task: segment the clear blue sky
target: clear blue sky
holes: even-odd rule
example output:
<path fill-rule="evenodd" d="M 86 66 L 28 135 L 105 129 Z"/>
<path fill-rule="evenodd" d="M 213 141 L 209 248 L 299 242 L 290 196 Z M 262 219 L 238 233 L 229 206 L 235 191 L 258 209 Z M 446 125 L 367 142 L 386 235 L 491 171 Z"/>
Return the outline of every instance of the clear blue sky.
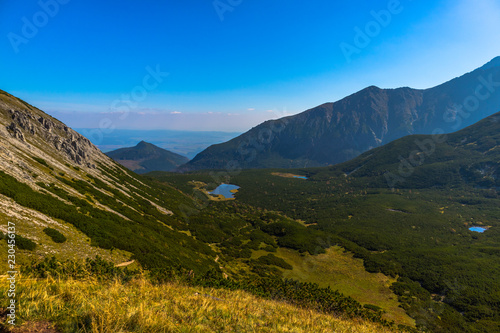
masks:
<path fill-rule="evenodd" d="M 405 0 L 343 1 L 321 0 L 309 1 L 287 0 L 218 0 L 216 9 L 213 0 L 146 0 L 140 1 L 40 0 L 50 5 L 44 9 L 37 1 L 1 1 L 0 6 L 0 88 L 26 100 L 74 127 L 97 127 L 104 118 L 118 128 L 215 130 L 238 131 L 246 130 L 266 119 L 297 113 L 325 102 L 335 101 L 367 86 L 428 88 L 477 68 L 500 54 L 500 3 L 495 0 Z M 149 79 L 144 83 L 148 67 L 170 73 L 157 85 Z M 357 28 L 370 32 L 369 40 L 355 40 Z M 372 12 L 393 12 L 376 23 Z M 133 92 L 137 98 L 125 107 L 123 96 Z M 357 49 L 347 59 L 345 53 L 347 44 Z M 125 110 L 130 112 L 126 118 L 118 115 Z"/>

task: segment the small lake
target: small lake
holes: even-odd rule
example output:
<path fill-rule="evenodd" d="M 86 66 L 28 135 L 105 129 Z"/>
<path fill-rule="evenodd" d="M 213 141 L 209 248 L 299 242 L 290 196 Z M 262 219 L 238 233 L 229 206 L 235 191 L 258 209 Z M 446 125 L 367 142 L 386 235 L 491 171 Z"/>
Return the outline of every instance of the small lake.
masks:
<path fill-rule="evenodd" d="M 472 231 L 482 233 L 486 231 L 487 229 L 488 228 L 478 227 L 470 227 L 469 230 Z"/>
<path fill-rule="evenodd" d="M 294 175 L 293 178 L 305 179 L 309 179 L 305 176 L 300 176 Z"/>
<path fill-rule="evenodd" d="M 208 193 L 210 194 L 219 195 L 223 195 L 226 199 L 230 199 L 234 198 L 233 194 L 234 193 L 230 191 L 238 190 L 240 187 L 235 185 L 229 184 L 220 184 L 215 190 L 211 192 Z"/>

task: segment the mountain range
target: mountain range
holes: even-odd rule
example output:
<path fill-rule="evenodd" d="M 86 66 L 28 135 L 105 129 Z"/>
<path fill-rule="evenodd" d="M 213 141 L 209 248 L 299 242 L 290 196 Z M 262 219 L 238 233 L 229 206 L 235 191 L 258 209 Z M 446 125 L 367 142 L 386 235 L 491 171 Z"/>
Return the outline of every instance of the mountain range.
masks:
<path fill-rule="evenodd" d="M 139 174 L 146 173 L 152 171 L 170 171 L 175 169 L 181 165 L 186 163 L 190 160 L 187 157 L 177 154 L 141 140 L 135 147 L 123 148 L 108 152 L 105 154 L 129 169 Z"/>
<path fill-rule="evenodd" d="M 424 90 L 408 88 L 386 89 L 371 86 L 334 103 L 326 103 L 296 115 L 275 120 L 266 121 L 243 134 L 225 143 L 210 146 L 186 164 L 177 169 L 181 172 L 206 169 L 251 168 L 269 168 L 273 167 L 288 168 L 323 166 L 337 164 L 351 159 L 370 149 L 375 148 L 407 135 L 416 134 L 431 134 L 435 132 L 454 132 L 472 124 L 498 111 L 500 104 L 500 57 L 497 57 L 482 67 L 438 86 Z"/>
<path fill-rule="evenodd" d="M 350 283 L 360 288 L 368 280 L 383 300 L 369 299 L 362 303 L 333 289 L 296 281 L 282 279 L 282 272 L 294 268 L 288 261 L 298 267 L 314 253 L 326 253 L 326 245 L 318 252 L 313 244 L 318 235 L 300 222 L 283 215 L 232 202 L 215 201 L 203 191 L 192 189 L 185 192 L 170 184 L 135 174 L 106 156 L 86 138 L 39 109 L 5 92 L 0 90 L 0 270 L 6 272 L 15 268 L 34 278 L 17 280 L 16 300 L 23 304 L 22 320 L 29 325 L 56 326 L 51 332 L 93 330 L 105 320 L 109 322 L 101 331 L 114 331 L 117 326 L 150 331 L 151 320 L 143 316 L 130 316 L 136 307 L 119 303 L 119 312 L 127 314 L 123 320 L 118 315 L 96 310 L 94 304 L 108 302 L 108 278 L 117 283 L 118 276 L 139 274 L 155 285 L 182 281 L 196 287 L 202 294 L 191 294 L 190 306 L 199 307 L 198 300 L 213 299 L 203 293 L 207 287 L 245 290 L 260 297 L 277 299 L 315 311 L 332 314 L 345 313 L 391 330 L 392 324 L 387 320 L 396 320 L 398 324 L 413 325 L 413 320 L 405 314 L 386 283 L 389 279 L 358 279 Z M 43 285 L 47 275 L 65 280 L 69 276 L 73 289 L 93 288 L 92 297 L 77 298 L 61 296 L 61 291 Z M 301 236 L 292 242 L 278 242 L 281 234 L 276 234 L 272 224 L 278 221 L 296 230 Z M 136 279 L 125 278 L 124 283 L 142 298 L 149 298 L 143 284 Z M 177 321 L 168 309 L 156 309 L 157 303 L 151 312 L 157 322 L 162 318 L 169 322 Z M 341 253 L 338 262 L 350 261 L 349 271 L 367 275 L 361 264 Z M 0 331 L 12 331 L 5 318 L 7 302 L 0 301 Z M 199 322 L 208 320 L 198 314 L 185 324 L 188 329 L 199 328 Z M 158 295 L 170 304 L 183 295 Z M 7 255 L 15 247 L 16 263 L 8 265 Z M 272 254 L 282 252 L 299 257 L 292 260 Z M 214 327 L 220 324 L 219 319 L 210 317 L 209 321 Z M 7 295 L 6 284 L 1 284 L 0 292 Z M 77 309 L 72 311 L 71 299 L 76 302 Z M 379 310 L 378 304 L 383 305 L 388 315 Z M 15 246 L 10 243 L 15 229 Z M 40 294 L 34 298 L 28 289 Z M 243 309 L 240 297 L 236 306 Z M 102 292 L 95 289 L 96 285 L 103 287 Z M 58 301 L 58 307 L 50 306 Z"/>
<path fill-rule="evenodd" d="M 88 258 L 97 255 L 116 264 L 134 265 L 147 270 L 154 276 L 169 281 L 174 276 L 198 276 L 205 287 L 227 285 L 231 288 L 254 288 L 258 278 L 263 289 L 249 289 L 260 294 L 276 295 L 277 290 L 289 290 L 283 277 L 298 279 L 287 299 L 298 304 L 317 304 L 317 290 L 335 298 L 328 306 L 336 312 L 353 311 L 383 324 L 383 318 L 437 332 L 457 332 L 494 331 L 498 326 L 500 315 L 491 305 L 498 302 L 498 204 L 499 136 L 500 112 L 455 133 L 407 136 L 366 152 L 347 162 L 329 167 L 296 169 L 292 172 L 308 179 L 291 178 L 290 169 L 245 170 L 227 180 L 240 186 L 235 202 L 214 201 L 203 192 L 220 183 L 211 172 L 179 174 L 161 172 L 144 177 L 129 171 L 101 152 L 87 139 L 44 112 L 0 90 L 0 246 L 7 254 L 6 224 L 15 224 L 20 263 L 26 268 L 31 260 L 55 255 L 59 260 Z M 354 268 L 354 258 L 333 254 L 334 244 L 363 260 L 365 268 Z M 342 295 L 310 285 L 311 281 L 344 290 L 366 306 Z M 374 291 L 367 298 L 365 270 L 378 274 L 379 283 L 369 282 Z M 485 226 L 486 234 L 476 236 L 468 229 L 472 226 Z M 50 262 L 35 267 L 46 269 L 57 266 Z M 271 290 L 272 281 L 286 284 Z M 345 273 L 338 273 L 348 260 Z M 5 270 L 6 259 L 0 265 Z"/>

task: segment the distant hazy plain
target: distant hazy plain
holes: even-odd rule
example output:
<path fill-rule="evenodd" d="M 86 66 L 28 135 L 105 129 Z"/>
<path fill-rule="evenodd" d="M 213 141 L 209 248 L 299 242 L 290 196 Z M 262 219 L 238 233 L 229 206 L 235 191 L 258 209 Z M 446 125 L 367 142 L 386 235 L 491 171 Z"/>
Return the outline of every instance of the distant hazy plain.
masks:
<path fill-rule="evenodd" d="M 99 135 L 87 135 L 100 130 L 85 128 L 77 128 L 76 131 L 83 135 L 86 135 L 101 151 L 106 152 L 125 147 L 131 147 L 143 140 L 156 145 L 160 147 L 185 156 L 191 159 L 210 145 L 225 142 L 241 134 L 234 132 L 177 131 L 169 130 L 120 130 L 116 129 L 109 133 L 105 133 L 99 132 Z"/>

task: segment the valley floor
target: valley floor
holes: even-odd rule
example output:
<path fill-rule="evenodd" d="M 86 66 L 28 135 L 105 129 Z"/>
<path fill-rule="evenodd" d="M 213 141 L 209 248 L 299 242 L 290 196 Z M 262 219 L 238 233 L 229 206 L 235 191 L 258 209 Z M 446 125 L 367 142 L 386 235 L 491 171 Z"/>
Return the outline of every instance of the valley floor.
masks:
<path fill-rule="evenodd" d="M 337 290 L 347 296 L 352 297 L 363 304 L 372 304 L 378 306 L 386 312 L 383 318 L 396 323 L 405 325 L 415 327 L 415 320 L 408 316 L 402 308 L 397 296 L 393 292 L 390 287 L 397 279 L 386 276 L 380 273 L 370 273 L 365 270 L 362 259 L 353 258 L 353 254 L 338 246 L 334 246 L 326 250 L 326 253 L 314 255 L 301 255 L 295 251 L 287 249 L 279 249 L 277 255 L 293 265 L 293 270 L 284 272 L 284 277 L 304 282 L 309 282 L 316 283 L 321 287 L 330 287 Z"/>

